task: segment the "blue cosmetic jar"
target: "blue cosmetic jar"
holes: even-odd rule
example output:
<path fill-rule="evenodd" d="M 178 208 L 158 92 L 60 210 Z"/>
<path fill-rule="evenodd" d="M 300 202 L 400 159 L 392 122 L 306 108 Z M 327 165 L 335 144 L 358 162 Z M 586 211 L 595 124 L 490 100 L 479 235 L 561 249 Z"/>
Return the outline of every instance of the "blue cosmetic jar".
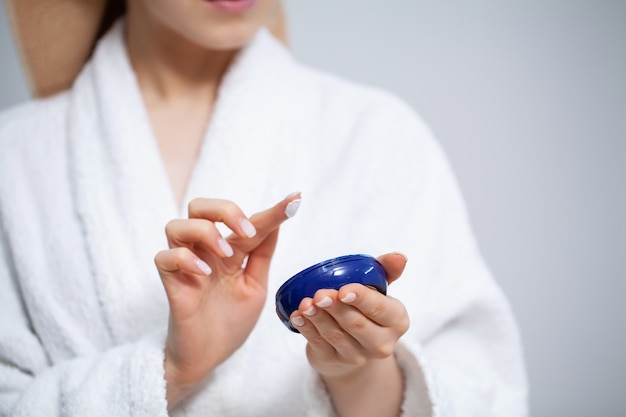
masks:
<path fill-rule="evenodd" d="M 278 290 L 276 294 L 276 311 L 280 319 L 289 330 L 299 333 L 297 329 L 293 327 L 289 319 L 290 315 L 297 310 L 302 299 L 306 297 L 313 297 L 316 291 L 320 289 L 338 289 L 349 283 L 358 283 L 373 287 L 381 293 L 386 295 L 387 287 L 386 272 L 382 266 L 373 256 L 359 254 L 355 255 L 348 255 L 330 259 L 316 264 L 303 270 L 286 281 Z"/>

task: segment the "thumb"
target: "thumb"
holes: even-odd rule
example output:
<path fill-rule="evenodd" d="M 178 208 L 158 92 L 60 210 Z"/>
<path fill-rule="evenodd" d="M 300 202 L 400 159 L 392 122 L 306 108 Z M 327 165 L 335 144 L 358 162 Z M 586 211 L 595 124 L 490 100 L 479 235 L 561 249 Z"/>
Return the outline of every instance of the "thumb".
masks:
<path fill-rule="evenodd" d="M 401 253 L 393 252 L 378 257 L 377 259 L 381 264 L 385 270 L 387 274 L 387 278 L 388 284 L 390 284 L 399 278 L 403 272 L 407 262 L 406 256 Z"/>
<path fill-rule="evenodd" d="M 276 229 L 270 233 L 261 244 L 250 253 L 245 268 L 246 273 L 245 276 L 264 286 L 267 284 L 268 272 L 277 242 L 279 229 Z"/>
<path fill-rule="evenodd" d="M 296 214 L 301 201 L 301 193 L 297 192 L 289 195 L 271 208 L 255 214 L 250 217 L 250 221 L 256 230 L 256 235 L 250 238 L 240 236 L 233 234 L 229 236 L 228 241 L 243 258 L 260 246 L 268 237 L 272 233 L 277 230 L 283 222 Z"/>
<path fill-rule="evenodd" d="M 273 256 L 277 241 L 280 226 L 285 220 L 294 216 L 298 210 L 301 200 L 301 193 L 293 193 L 271 208 L 252 216 L 250 220 L 257 230 L 257 235 L 252 239 L 243 239 L 237 236 L 233 236 L 234 239 L 241 239 L 241 244 L 240 248 L 247 252 L 247 247 L 251 247 L 245 269 L 246 273 L 245 276 L 261 285 L 266 285 L 270 263 Z M 234 245 L 240 245 L 237 241 Z"/>

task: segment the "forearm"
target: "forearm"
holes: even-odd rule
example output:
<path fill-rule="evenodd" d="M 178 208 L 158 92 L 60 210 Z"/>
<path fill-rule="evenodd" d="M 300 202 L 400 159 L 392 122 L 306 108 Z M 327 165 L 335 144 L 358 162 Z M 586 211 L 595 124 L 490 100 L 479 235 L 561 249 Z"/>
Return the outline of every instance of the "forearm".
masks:
<path fill-rule="evenodd" d="M 326 377 L 322 376 L 336 411 L 340 417 L 350 417 L 354 416 L 363 417 L 399 417 L 404 394 L 404 384 L 402 372 L 393 355 L 384 359 L 373 359 L 357 371 L 344 376 Z"/>

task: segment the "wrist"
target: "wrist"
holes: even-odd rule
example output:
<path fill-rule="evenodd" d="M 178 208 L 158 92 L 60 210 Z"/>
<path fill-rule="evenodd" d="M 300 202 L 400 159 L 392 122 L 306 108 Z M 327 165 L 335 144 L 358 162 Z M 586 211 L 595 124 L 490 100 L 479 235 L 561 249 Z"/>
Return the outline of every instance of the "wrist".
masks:
<path fill-rule="evenodd" d="M 357 416 L 399 416 L 404 393 L 404 379 L 403 374 L 396 360 L 395 354 L 383 359 L 371 359 L 364 365 L 349 372 L 330 375 L 321 375 L 337 414 L 342 417 Z"/>
<path fill-rule="evenodd" d="M 335 369 L 327 373 L 320 372 L 320 375 L 326 384 L 327 382 L 339 384 L 354 384 L 380 374 L 390 373 L 393 369 L 398 367 L 394 354 L 388 357 L 380 359 L 374 358 L 367 360 L 363 365 L 352 367 L 349 369 Z"/>
<path fill-rule="evenodd" d="M 171 410 L 194 391 L 203 378 L 201 377 L 187 375 L 179 370 L 166 348 L 163 366 L 164 368 L 164 377 L 166 384 L 166 398 L 168 405 L 168 410 Z"/>

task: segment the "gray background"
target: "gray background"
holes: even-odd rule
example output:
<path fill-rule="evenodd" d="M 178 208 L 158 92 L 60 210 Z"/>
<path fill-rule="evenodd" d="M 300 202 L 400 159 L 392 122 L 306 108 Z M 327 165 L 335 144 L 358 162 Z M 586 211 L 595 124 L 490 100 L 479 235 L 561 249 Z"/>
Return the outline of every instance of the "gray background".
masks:
<path fill-rule="evenodd" d="M 626 406 L 625 243 L 626 81 L 626 1 L 529 0 L 525 1 L 346 0 L 286 1 L 293 51 L 305 62 L 349 78 L 387 88 L 407 100 L 431 126 L 448 153 L 461 183 L 479 242 L 491 268 L 510 299 L 522 329 L 531 391 L 532 416 L 626 416 Z M 0 17 L 0 109 L 28 99 L 3 8 Z"/>

